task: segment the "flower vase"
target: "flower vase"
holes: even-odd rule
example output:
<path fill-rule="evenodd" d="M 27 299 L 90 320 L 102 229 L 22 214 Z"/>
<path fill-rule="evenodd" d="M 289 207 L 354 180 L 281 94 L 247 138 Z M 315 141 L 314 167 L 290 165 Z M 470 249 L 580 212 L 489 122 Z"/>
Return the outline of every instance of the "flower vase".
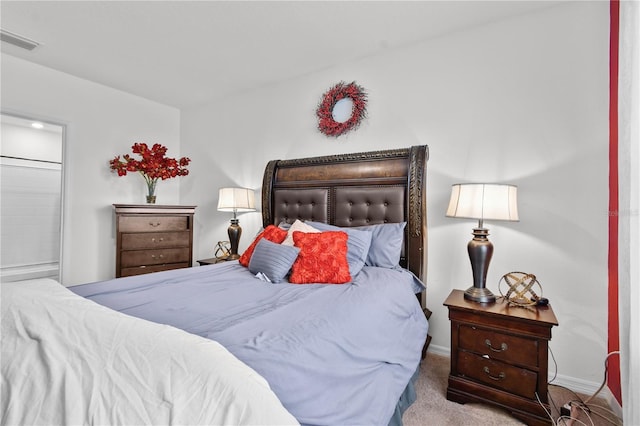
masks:
<path fill-rule="evenodd" d="M 146 202 L 149 204 L 155 204 L 156 200 L 155 190 L 157 181 L 156 179 L 150 180 L 149 178 L 147 181 L 148 194 L 146 197 Z"/>

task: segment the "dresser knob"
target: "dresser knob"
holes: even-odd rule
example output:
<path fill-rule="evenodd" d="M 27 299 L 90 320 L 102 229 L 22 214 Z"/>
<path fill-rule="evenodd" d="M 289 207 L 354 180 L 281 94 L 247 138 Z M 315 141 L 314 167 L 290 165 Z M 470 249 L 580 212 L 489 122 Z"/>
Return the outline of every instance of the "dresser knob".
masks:
<path fill-rule="evenodd" d="M 159 222 L 149 222 L 149 225 L 153 227 L 161 226 L 160 225 L 161 223 Z"/>
<path fill-rule="evenodd" d="M 488 339 L 486 339 L 485 342 L 486 345 L 491 351 L 496 352 L 502 352 L 507 350 L 508 348 L 507 344 L 506 343 L 502 343 L 499 349 L 494 348 L 492 345 L 491 341 Z"/>
<path fill-rule="evenodd" d="M 498 376 L 495 376 L 491 375 L 489 367 L 485 366 L 483 369 L 484 373 L 491 379 L 495 381 L 499 381 L 505 379 L 506 375 L 504 372 L 500 372 Z"/>

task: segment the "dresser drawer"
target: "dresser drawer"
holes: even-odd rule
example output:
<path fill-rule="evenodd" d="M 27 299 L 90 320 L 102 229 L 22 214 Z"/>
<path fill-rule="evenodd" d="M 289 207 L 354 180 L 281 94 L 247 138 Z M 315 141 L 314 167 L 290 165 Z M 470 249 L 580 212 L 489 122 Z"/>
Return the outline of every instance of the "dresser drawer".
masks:
<path fill-rule="evenodd" d="M 157 265 L 147 266 L 141 266 L 126 268 L 121 269 L 121 276 L 123 277 L 150 273 L 176 269 L 185 268 L 191 266 L 186 261 L 181 263 L 177 263 Z"/>
<path fill-rule="evenodd" d="M 483 355 L 487 355 L 493 359 L 501 360 L 506 362 L 528 367 L 538 368 L 538 341 L 533 339 L 529 339 L 502 333 L 491 330 L 465 325 L 459 325 L 459 340 L 458 344 L 460 349 L 472 351 Z"/>
<path fill-rule="evenodd" d="M 472 353 L 461 350 L 458 354 L 457 362 L 459 375 L 465 376 L 492 387 L 501 389 L 510 393 L 534 400 L 537 387 L 538 376 L 535 372 L 500 362 Z"/>
<path fill-rule="evenodd" d="M 188 248 L 174 248 L 151 250 L 141 250 L 121 251 L 121 267 L 123 268 L 148 265 L 155 265 L 169 263 L 190 262 L 190 249 Z"/>
<path fill-rule="evenodd" d="M 189 217 L 185 216 L 164 216 L 140 215 L 138 216 L 120 216 L 118 222 L 119 232 L 150 232 L 173 231 L 184 231 L 189 230 Z"/>
<path fill-rule="evenodd" d="M 139 233 L 123 233 L 122 236 L 121 246 L 122 250 L 150 249 L 161 248 L 186 247 L 190 246 L 190 234 L 186 231 L 181 232 L 163 232 L 151 233 L 147 232 Z"/>

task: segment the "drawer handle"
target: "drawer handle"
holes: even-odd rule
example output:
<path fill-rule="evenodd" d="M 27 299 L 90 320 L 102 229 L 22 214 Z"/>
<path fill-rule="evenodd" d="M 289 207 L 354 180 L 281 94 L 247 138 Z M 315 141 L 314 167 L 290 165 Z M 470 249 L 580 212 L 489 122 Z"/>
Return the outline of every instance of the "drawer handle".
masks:
<path fill-rule="evenodd" d="M 163 254 L 161 254 L 157 257 L 161 259 L 163 258 Z M 151 255 L 152 259 L 155 259 L 156 257 L 156 255 L 152 255 L 154 254 Z"/>
<path fill-rule="evenodd" d="M 164 238 L 159 238 L 157 241 L 156 238 L 152 238 L 151 241 L 154 242 L 163 242 L 164 240 Z"/>
<path fill-rule="evenodd" d="M 505 379 L 506 375 L 504 372 L 499 372 L 501 373 L 497 376 L 495 376 L 491 375 L 489 368 L 490 367 L 485 366 L 483 369 L 484 373 L 491 379 L 495 381 L 499 381 Z"/>
<path fill-rule="evenodd" d="M 161 223 L 159 222 L 149 222 L 149 225 L 153 227 L 156 227 L 161 225 Z"/>
<path fill-rule="evenodd" d="M 485 342 L 486 346 L 492 351 L 497 352 L 503 352 L 507 350 L 508 348 L 507 344 L 506 343 L 502 343 L 499 349 L 494 348 L 492 345 L 491 341 L 488 339 L 486 339 Z"/>

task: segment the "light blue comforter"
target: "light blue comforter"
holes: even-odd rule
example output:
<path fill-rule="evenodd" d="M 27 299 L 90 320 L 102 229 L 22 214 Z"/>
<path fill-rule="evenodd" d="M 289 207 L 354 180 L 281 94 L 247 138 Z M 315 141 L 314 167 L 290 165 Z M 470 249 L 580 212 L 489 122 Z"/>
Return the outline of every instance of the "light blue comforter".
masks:
<path fill-rule="evenodd" d="M 70 287 L 73 292 L 123 313 L 176 327 L 220 342 L 232 353 L 263 376 L 287 409 L 304 425 L 387 425 L 399 398 L 417 367 L 428 328 L 427 322 L 414 293 L 416 279 L 407 271 L 365 267 L 351 284 L 339 285 L 320 285 L 269 284 L 259 280 L 235 261 L 219 264 L 137 276 Z"/>

